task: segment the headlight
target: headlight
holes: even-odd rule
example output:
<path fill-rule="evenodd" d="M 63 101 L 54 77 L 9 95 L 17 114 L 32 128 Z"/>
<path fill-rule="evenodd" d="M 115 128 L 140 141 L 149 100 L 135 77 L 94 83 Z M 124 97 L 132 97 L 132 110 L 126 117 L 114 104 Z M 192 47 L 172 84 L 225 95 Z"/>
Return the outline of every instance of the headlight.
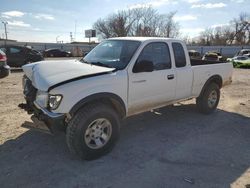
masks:
<path fill-rule="evenodd" d="M 58 108 L 62 99 L 62 95 L 49 95 L 49 102 L 48 100 L 49 108 L 52 110 L 54 110 Z"/>

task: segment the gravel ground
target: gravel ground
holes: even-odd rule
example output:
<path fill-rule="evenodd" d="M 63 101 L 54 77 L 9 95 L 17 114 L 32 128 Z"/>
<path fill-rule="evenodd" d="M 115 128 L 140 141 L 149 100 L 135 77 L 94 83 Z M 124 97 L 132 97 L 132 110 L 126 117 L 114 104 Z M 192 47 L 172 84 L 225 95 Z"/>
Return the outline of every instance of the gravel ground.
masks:
<path fill-rule="evenodd" d="M 42 188 L 46 187 L 75 188 L 90 187 L 115 188 L 119 187 L 158 188 L 187 188 L 191 187 L 204 188 L 245 187 L 250 181 L 250 70 L 234 69 L 233 83 L 222 90 L 221 100 L 217 111 L 210 115 L 203 115 L 197 112 L 193 100 L 179 104 L 132 117 L 124 121 L 119 142 L 111 153 L 95 161 L 81 161 L 70 154 L 66 146 L 64 134 L 54 136 L 43 132 L 25 128 L 29 123 L 36 126 L 25 112 L 17 107 L 18 104 L 24 102 L 22 94 L 21 78 L 24 73 L 20 72 L 13 73 L 8 77 L 0 80 L 0 188 L 13 187 L 31 187 Z"/>

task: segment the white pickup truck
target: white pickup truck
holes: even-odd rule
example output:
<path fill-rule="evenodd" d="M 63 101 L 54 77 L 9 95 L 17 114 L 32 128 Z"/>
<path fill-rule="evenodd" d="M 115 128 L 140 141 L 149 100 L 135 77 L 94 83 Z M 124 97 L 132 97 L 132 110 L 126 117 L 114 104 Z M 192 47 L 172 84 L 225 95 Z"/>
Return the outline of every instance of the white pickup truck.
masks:
<path fill-rule="evenodd" d="M 70 151 L 78 155 L 83 159 L 90 160 L 97 158 L 105 154 L 111 150 L 115 144 L 119 136 L 120 122 L 123 118 L 188 99 L 195 98 L 199 110 L 204 113 L 212 113 L 216 108 L 220 98 L 220 90 L 223 86 L 231 83 L 233 67 L 231 63 L 197 60 L 190 60 L 186 46 L 183 41 L 174 39 L 162 38 L 127 37 L 123 38 L 116 38 L 105 40 L 96 47 L 86 56 L 80 60 L 72 60 L 44 61 L 25 65 L 22 67 L 25 73 L 23 81 L 24 93 L 27 102 L 25 109 L 50 126 L 58 125 L 66 127 L 66 140 Z"/>

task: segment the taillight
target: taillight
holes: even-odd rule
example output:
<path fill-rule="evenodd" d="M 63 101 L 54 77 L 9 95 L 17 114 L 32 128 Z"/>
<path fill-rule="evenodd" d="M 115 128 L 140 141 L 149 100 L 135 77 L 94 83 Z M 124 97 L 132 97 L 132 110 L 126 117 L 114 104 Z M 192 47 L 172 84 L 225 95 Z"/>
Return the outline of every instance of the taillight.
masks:
<path fill-rule="evenodd" d="M 4 55 L 0 54 L 0 61 L 6 61 L 7 60 L 6 55 Z"/>

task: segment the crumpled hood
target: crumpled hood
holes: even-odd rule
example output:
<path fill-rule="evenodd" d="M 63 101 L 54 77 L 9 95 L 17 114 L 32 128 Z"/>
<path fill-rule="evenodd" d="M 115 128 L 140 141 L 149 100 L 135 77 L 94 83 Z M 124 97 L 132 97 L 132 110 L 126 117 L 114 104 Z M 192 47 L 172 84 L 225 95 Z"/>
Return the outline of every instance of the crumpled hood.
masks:
<path fill-rule="evenodd" d="M 48 61 L 42 61 L 25 65 L 22 68 L 25 74 L 32 82 L 33 86 L 40 90 L 45 91 L 47 91 L 50 87 L 62 82 L 72 79 L 84 76 L 93 75 L 101 73 L 111 72 L 112 71 L 116 69 L 112 68 L 109 68 L 98 66 L 88 64 L 80 62 L 79 60 L 50 60 Z"/>

